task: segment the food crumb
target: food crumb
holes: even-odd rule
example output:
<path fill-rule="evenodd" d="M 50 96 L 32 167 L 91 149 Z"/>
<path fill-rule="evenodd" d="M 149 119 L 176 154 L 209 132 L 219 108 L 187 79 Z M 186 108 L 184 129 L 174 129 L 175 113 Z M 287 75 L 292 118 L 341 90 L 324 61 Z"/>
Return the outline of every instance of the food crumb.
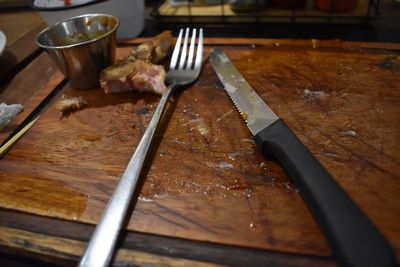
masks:
<path fill-rule="evenodd" d="M 140 195 L 138 199 L 144 202 L 153 202 L 154 200 L 150 198 L 145 197 L 141 195 Z"/>
<path fill-rule="evenodd" d="M 228 158 L 233 161 L 236 160 L 234 159 L 242 153 L 240 152 L 233 152 L 228 154 Z"/>
<path fill-rule="evenodd" d="M 322 155 L 329 157 L 336 158 L 336 159 L 340 158 L 337 154 L 326 152 L 322 153 Z"/>
<path fill-rule="evenodd" d="M 229 169 L 233 168 L 233 164 L 225 162 L 220 162 L 219 164 L 219 168 L 224 169 Z"/>
<path fill-rule="evenodd" d="M 231 108 L 228 112 L 224 113 L 221 117 L 217 118 L 217 122 L 219 122 L 226 117 L 233 113 L 234 110 L 232 109 Z"/>
<path fill-rule="evenodd" d="M 190 130 L 191 132 L 194 128 L 195 129 L 202 135 L 207 135 L 209 131 L 208 127 L 207 126 L 204 122 L 203 119 L 199 118 L 200 119 L 193 119 L 181 125 L 185 126 L 188 125 L 190 126 Z M 199 114 L 195 114 L 196 117 L 199 117 Z"/>
<path fill-rule="evenodd" d="M 206 125 L 205 125 L 203 121 L 201 121 L 196 127 L 197 131 L 202 135 L 206 135 L 208 134 L 209 130 Z"/>
<path fill-rule="evenodd" d="M 317 99 L 325 97 L 325 93 L 322 91 L 310 91 L 309 89 L 305 89 L 304 92 L 304 97 L 307 98 L 317 98 Z"/>
<path fill-rule="evenodd" d="M 229 169 L 232 169 L 233 168 L 233 164 L 226 162 L 214 163 L 206 162 L 206 165 L 211 168 Z"/>
<path fill-rule="evenodd" d="M 253 192 L 252 188 L 247 187 L 245 190 L 245 194 L 247 198 L 250 198 L 251 197 L 251 193 Z"/>
<path fill-rule="evenodd" d="M 347 130 L 349 131 L 344 131 L 340 133 L 343 135 L 354 137 L 357 135 L 356 131 L 352 130 Z"/>
<path fill-rule="evenodd" d="M 247 142 L 255 144 L 254 140 L 249 138 L 243 138 L 245 139 L 241 139 L 240 142 Z"/>
<path fill-rule="evenodd" d="M 57 103 L 57 107 L 63 114 L 68 113 L 70 113 L 74 111 L 79 110 L 86 106 L 88 104 L 86 100 L 84 100 L 82 96 L 77 97 L 73 97 L 65 95 L 62 95 L 61 100 Z"/>
<path fill-rule="evenodd" d="M 319 45 L 319 43 L 317 39 L 313 39 L 311 40 L 312 42 L 312 48 L 317 48 Z"/>
<path fill-rule="evenodd" d="M 287 191 L 292 191 L 292 186 L 291 188 L 290 182 L 286 182 L 282 184 L 285 186 L 285 187 Z"/>

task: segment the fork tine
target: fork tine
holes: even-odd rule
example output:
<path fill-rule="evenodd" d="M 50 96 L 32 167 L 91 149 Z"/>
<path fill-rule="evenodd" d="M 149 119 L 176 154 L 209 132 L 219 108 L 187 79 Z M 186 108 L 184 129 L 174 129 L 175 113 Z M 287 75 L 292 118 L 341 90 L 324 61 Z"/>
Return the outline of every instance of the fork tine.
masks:
<path fill-rule="evenodd" d="M 191 42 L 190 45 L 188 57 L 187 69 L 191 69 L 193 61 L 194 55 L 194 48 L 196 37 L 196 29 L 193 29 L 192 32 Z"/>
<path fill-rule="evenodd" d="M 182 50 L 181 54 L 180 59 L 179 69 L 183 69 L 186 60 L 187 50 L 187 44 L 189 32 L 189 28 L 186 28 Z"/>
<path fill-rule="evenodd" d="M 170 67 L 168 68 L 172 69 L 175 69 L 177 64 L 177 60 L 179 55 L 179 53 L 181 42 L 183 31 L 183 29 L 181 29 L 179 33 L 179 35 L 177 39 L 173 53 L 171 58 Z"/>
<path fill-rule="evenodd" d="M 196 59 L 194 67 L 194 69 L 199 69 L 201 68 L 203 52 L 203 30 L 201 27 L 199 31 L 198 45 L 196 55 Z"/>

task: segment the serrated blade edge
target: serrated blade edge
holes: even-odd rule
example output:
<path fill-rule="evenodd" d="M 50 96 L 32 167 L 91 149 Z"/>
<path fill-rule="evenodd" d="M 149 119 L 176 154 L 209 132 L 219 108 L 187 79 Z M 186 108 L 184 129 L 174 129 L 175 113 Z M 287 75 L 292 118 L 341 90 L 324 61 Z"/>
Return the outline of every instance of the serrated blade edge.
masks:
<path fill-rule="evenodd" d="M 245 121 L 252 134 L 255 135 L 279 119 L 279 118 L 265 103 L 261 98 L 247 82 L 237 69 L 235 67 L 221 48 L 214 48 L 211 53 L 209 60 L 225 89 Z"/>

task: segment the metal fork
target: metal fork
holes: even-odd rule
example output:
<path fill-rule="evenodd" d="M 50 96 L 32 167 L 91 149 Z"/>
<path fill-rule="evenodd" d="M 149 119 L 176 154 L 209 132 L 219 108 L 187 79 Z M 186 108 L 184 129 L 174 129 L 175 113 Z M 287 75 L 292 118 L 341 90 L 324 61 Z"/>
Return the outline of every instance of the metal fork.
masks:
<path fill-rule="evenodd" d="M 198 77 L 201 69 L 203 52 L 203 32 L 201 28 L 199 31 L 197 50 L 195 47 L 196 37 L 196 29 L 193 29 L 190 44 L 189 51 L 187 51 L 190 28 L 186 28 L 184 39 L 182 44 L 183 29 L 181 29 L 173 52 L 170 64 L 170 69 L 167 74 L 168 89 L 163 95 L 153 116 L 122 177 L 104 211 L 99 223 L 96 228 L 80 261 L 79 266 L 83 267 L 94 266 L 108 266 L 111 260 L 117 239 L 123 223 L 140 175 L 144 161 L 148 151 L 159 121 L 162 115 L 169 97 L 176 88 L 193 83 Z M 195 49 L 196 49 L 196 55 L 194 55 Z"/>

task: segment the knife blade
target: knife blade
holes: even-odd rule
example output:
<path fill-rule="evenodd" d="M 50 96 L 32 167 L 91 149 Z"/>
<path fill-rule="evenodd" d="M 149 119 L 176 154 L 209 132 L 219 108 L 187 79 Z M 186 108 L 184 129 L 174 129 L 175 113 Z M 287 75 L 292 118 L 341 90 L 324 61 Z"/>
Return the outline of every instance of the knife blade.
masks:
<path fill-rule="evenodd" d="M 214 48 L 210 54 L 209 61 L 217 74 L 226 91 L 241 114 L 254 138 L 256 145 L 263 153 L 276 159 L 283 167 L 298 187 L 303 199 L 311 211 L 330 245 L 334 257 L 341 266 L 365 267 L 370 266 L 396 266 L 396 260 L 392 248 L 383 236 L 354 202 L 290 129 L 283 120 L 278 117 L 247 82 L 221 48 Z"/>

